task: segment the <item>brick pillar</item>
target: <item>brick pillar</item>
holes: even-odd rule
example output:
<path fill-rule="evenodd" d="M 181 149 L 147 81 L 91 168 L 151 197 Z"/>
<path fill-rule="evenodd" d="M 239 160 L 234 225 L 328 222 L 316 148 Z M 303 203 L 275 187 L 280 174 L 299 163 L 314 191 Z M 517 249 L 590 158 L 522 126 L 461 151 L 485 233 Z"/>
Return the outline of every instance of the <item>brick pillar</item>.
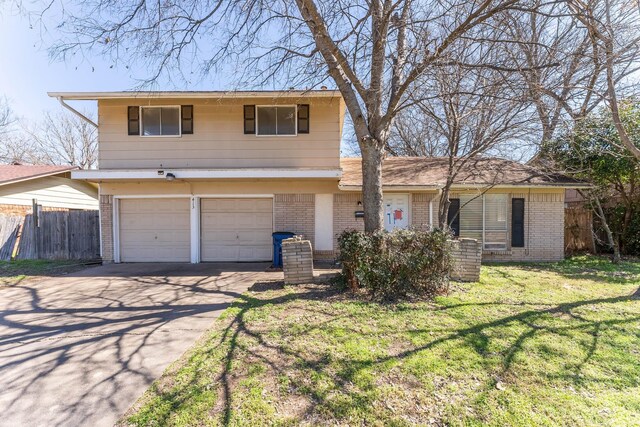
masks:
<path fill-rule="evenodd" d="M 455 280 L 470 282 L 476 282 L 479 280 L 482 254 L 482 243 L 475 239 L 465 238 L 460 238 L 462 239 L 450 241 L 453 259 L 454 259 L 454 265 L 451 277 Z"/>
<path fill-rule="evenodd" d="M 314 277 L 313 264 L 313 252 L 310 240 L 303 240 L 299 237 L 295 237 L 283 240 L 282 245 L 283 269 L 285 283 L 294 284 L 307 283 L 312 281 Z"/>
<path fill-rule="evenodd" d="M 110 263 L 114 261 L 113 232 L 113 196 L 109 195 L 100 195 L 100 201 L 101 237 L 102 257 L 103 263 Z"/>

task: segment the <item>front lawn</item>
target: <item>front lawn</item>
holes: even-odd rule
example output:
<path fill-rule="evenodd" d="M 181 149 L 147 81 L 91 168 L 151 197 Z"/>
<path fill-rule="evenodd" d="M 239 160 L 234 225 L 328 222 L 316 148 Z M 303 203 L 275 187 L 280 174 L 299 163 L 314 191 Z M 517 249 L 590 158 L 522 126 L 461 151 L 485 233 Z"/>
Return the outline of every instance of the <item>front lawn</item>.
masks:
<path fill-rule="evenodd" d="M 556 264 L 522 265 L 493 265 L 483 267 L 480 283 L 455 285 L 450 295 L 429 302 L 386 305 L 367 302 L 337 291 L 328 285 L 283 286 L 261 282 L 232 306 L 195 347 L 165 373 L 120 422 L 135 425 L 427 425 L 612 425 L 640 425 L 640 264 L 627 263 L 614 267 L 603 259 L 582 257 Z"/>
<path fill-rule="evenodd" d="M 90 261 L 68 260 L 16 260 L 12 261 L 0 261 L 0 287 L 16 285 L 29 281 L 36 280 L 44 277 L 59 276 L 83 269 L 89 265 Z"/>

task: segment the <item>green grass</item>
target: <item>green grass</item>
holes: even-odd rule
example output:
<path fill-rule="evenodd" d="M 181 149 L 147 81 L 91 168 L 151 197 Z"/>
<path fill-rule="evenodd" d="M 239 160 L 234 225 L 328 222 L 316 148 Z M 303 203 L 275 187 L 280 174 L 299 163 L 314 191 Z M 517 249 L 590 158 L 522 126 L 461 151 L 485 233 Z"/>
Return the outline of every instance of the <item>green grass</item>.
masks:
<path fill-rule="evenodd" d="M 88 267 L 83 261 L 73 260 L 16 260 L 12 261 L 0 261 L 0 287 L 16 285 L 32 279 L 36 277 L 49 276 L 58 276 L 82 269 Z"/>
<path fill-rule="evenodd" d="M 121 422 L 136 425 L 418 425 L 613 426 L 640 425 L 640 264 L 627 263 L 615 267 L 599 257 L 581 257 L 555 264 L 484 266 L 479 284 L 456 284 L 450 294 L 429 302 L 384 305 L 364 301 L 322 285 L 276 287 L 258 286 L 227 310 L 209 333 L 157 381 Z"/>

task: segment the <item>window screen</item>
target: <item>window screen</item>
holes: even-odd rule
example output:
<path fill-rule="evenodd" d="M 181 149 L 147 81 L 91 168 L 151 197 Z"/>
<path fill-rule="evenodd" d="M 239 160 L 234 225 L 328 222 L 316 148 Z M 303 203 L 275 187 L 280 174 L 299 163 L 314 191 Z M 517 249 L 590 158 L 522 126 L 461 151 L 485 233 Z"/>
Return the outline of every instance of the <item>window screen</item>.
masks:
<path fill-rule="evenodd" d="M 292 106 L 280 106 L 276 107 L 272 106 L 257 106 L 257 135 L 296 135 L 296 107 Z"/>
<path fill-rule="evenodd" d="M 180 114 L 180 107 L 142 107 L 142 135 L 147 136 L 180 136 L 180 123 L 181 119 Z"/>

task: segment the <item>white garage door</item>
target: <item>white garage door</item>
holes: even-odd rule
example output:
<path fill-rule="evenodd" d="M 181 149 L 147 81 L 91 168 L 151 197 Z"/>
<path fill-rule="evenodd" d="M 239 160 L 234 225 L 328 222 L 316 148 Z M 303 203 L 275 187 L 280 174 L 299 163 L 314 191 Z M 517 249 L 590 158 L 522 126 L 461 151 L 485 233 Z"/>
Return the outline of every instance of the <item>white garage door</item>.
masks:
<path fill-rule="evenodd" d="M 268 198 L 251 199 L 247 198 L 231 199 L 201 199 L 201 261 L 271 261 L 272 249 L 272 200 Z"/>
<path fill-rule="evenodd" d="M 190 262 L 190 200 L 186 198 L 159 198 L 157 199 L 123 199 L 119 200 L 120 222 L 120 261 L 125 262 Z"/>

